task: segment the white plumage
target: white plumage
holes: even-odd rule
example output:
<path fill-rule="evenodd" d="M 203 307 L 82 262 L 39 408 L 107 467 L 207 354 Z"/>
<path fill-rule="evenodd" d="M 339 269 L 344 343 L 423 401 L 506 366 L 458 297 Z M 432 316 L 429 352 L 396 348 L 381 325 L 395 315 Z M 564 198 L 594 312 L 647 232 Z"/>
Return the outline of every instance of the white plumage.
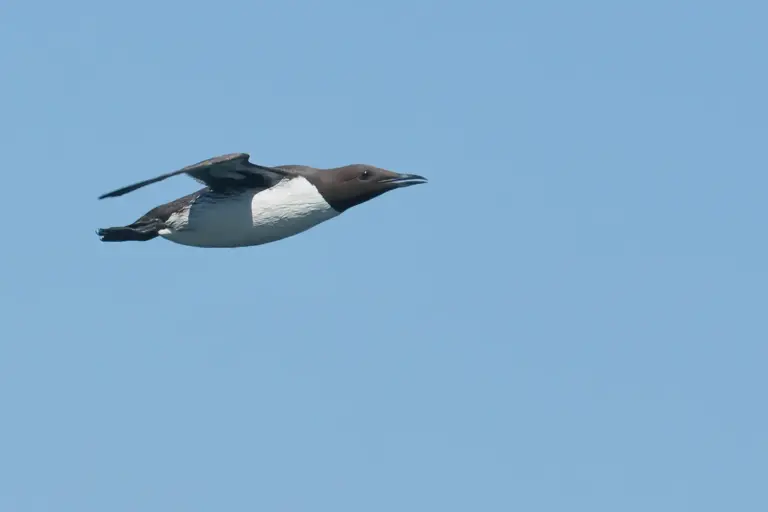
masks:
<path fill-rule="evenodd" d="M 325 200 L 316 187 L 303 177 L 285 179 L 273 187 L 261 191 L 246 190 L 234 197 L 225 197 L 211 192 L 205 193 L 183 209 L 171 215 L 166 222 L 166 228 L 159 231 L 159 235 L 171 241 L 184 245 L 203 247 L 238 247 L 264 244 L 297 234 L 339 215 Z"/>

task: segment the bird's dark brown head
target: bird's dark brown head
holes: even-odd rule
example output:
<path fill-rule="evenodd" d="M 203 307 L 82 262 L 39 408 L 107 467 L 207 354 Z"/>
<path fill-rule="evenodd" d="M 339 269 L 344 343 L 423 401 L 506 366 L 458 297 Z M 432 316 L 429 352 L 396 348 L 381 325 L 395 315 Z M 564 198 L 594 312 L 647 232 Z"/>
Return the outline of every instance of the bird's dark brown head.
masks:
<path fill-rule="evenodd" d="M 426 178 L 413 174 L 402 174 L 363 164 L 355 164 L 342 167 L 320 171 L 315 176 L 313 182 L 330 206 L 337 211 L 342 212 L 354 206 L 358 205 L 394 189 L 406 187 L 427 182 Z"/>

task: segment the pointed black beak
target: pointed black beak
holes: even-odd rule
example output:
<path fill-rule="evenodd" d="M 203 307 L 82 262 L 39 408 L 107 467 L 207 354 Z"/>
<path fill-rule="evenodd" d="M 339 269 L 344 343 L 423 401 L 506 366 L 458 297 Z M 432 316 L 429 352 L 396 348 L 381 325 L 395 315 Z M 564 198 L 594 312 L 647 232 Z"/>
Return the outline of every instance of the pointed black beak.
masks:
<path fill-rule="evenodd" d="M 393 178 L 388 178 L 380 181 L 382 183 L 391 184 L 397 187 L 405 187 L 414 185 L 427 183 L 429 181 L 424 177 L 419 175 L 413 174 L 400 174 Z"/>

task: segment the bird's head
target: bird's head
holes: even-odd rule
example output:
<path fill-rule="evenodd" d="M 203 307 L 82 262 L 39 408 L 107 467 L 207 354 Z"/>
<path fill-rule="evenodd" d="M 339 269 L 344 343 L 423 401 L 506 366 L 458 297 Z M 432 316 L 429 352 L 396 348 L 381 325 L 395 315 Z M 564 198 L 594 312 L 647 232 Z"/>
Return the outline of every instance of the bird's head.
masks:
<path fill-rule="evenodd" d="M 354 164 L 325 171 L 320 181 L 323 196 L 334 209 L 341 212 L 379 196 L 389 191 L 414 185 L 426 183 L 428 179 L 415 174 L 402 174 L 368 165 L 362 164 Z"/>

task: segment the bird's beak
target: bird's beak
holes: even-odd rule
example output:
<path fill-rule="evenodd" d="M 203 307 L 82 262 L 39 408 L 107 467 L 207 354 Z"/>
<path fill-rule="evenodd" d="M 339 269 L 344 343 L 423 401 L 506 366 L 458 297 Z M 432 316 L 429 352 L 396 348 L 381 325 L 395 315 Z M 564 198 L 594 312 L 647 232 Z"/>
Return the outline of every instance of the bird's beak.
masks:
<path fill-rule="evenodd" d="M 428 180 L 422 176 L 414 174 L 400 174 L 396 176 L 391 178 L 386 178 L 380 181 L 381 183 L 390 184 L 396 187 L 405 187 L 420 184 L 427 183 Z"/>

